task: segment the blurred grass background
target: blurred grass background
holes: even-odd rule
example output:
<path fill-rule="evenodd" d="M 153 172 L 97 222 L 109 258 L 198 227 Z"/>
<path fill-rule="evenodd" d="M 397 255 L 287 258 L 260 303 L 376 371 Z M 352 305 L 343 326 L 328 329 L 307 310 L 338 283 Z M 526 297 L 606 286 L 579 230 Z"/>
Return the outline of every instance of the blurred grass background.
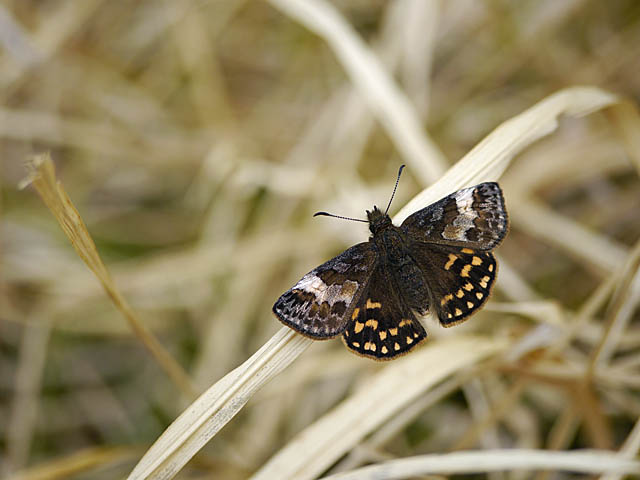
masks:
<path fill-rule="evenodd" d="M 367 238 L 366 226 L 310 216 L 319 209 L 361 218 L 366 208 L 386 203 L 403 157 L 371 113 L 328 45 L 267 1 L 124 1 L 4 0 L 0 5 L 0 126 L 2 238 L 0 248 L 0 469 L 9 478 L 122 478 L 188 402 L 148 353 L 67 241 L 55 220 L 32 189 L 17 189 L 26 172 L 23 161 L 33 152 L 51 151 L 59 176 L 123 294 L 200 391 L 243 362 L 281 327 L 269 311 L 275 299 L 308 270 L 352 243 Z M 512 231 L 498 252 L 505 265 L 490 305 L 458 330 L 520 339 L 554 334 L 552 328 L 597 303 L 570 343 L 558 351 L 533 350 L 524 361 L 490 363 L 459 381 L 439 403 L 415 413 L 385 441 L 361 446 L 342 466 L 459 448 L 490 446 L 570 449 L 584 447 L 619 449 L 640 417 L 640 325 L 635 261 L 640 230 L 640 184 L 637 170 L 606 114 L 563 122 L 559 131 L 523 153 L 501 180 L 512 219 Z M 578 84 L 595 85 L 638 102 L 640 95 L 640 3 L 633 1 L 488 1 L 343 0 L 331 2 L 381 59 L 422 119 L 424 127 L 451 165 L 500 123 L 561 88 Z M 339 341 L 317 343 L 260 394 L 188 465 L 178 478 L 247 478 L 295 434 L 332 407 L 383 365 L 352 356 Z M 409 167 L 400 183 L 395 210 L 428 184 Z M 605 374 L 583 380 L 603 344 L 607 345 Z M 598 300 L 599 287 L 624 272 L 611 300 Z M 33 466 L 45 466 L 43 477 L 18 477 Z M 616 299 L 632 308 L 619 322 Z M 619 329 L 612 344 L 607 324 Z"/>

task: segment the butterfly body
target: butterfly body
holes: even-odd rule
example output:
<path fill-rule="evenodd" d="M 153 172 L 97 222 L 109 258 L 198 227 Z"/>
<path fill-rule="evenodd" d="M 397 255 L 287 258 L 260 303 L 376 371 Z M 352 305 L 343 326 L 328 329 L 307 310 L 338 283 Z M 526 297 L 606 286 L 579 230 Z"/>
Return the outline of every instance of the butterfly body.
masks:
<path fill-rule="evenodd" d="M 393 224 L 390 217 L 376 207 L 367 213 L 371 236 L 368 241 L 356 245 L 311 271 L 275 302 L 273 310 L 280 321 L 302 334 L 315 339 L 324 339 L 341 335 L 348 348 L 361 355 L 378 360 L 389 360 L 410 351 L 428 336 L 416 316 L 432 311 L 444 326 L 451 326 L 462 321 L 483 305 L 489 296 L 497 271 L 497 265 L 491 251 L 505 237 L 508 223 L 501 190 L 496 183 L 488 182 L 456 192 L 410 216 L 399 227 Z"/>
<path fill-rule="evenodd" d="M 376 253 L 378 262 L 387 266 L 387 285 L 395 290 L 396 294 L 402 297 L 411 308 L 423 314 L 428 311 L 428 290 L 424 272 L 417 263 L 412 254 L 414 250 L 410 237 L 401 228 L 394 225 L 388 215 L 374 207 L 373 211 L 367 213 L 372 235 L 369 240 Z"/>

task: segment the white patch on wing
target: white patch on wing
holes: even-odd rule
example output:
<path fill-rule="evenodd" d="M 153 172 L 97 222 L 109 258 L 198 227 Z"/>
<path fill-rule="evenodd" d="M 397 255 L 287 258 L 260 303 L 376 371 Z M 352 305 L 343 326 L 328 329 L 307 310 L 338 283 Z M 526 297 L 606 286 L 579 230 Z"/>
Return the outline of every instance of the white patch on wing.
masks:
<path fill-rule="evenodd" d="M 291 289 L 294 290 L 303 290 L 307 292 L 315 294 L 317 296 L 323 295 L 327 288 L 327 286 L 321 278 L 312 273 L 308 273 Z"/>
<path fill-rule="evenodd" d="M 473 204 L 473 195 L 475 187 L 463 189 L 455 193 L 454 197 L 455 199 L 458 212 L 458 215 L 451 224 L 446 226 L 442 234 L 443 238 L 450 240 L 467 241 L 466 233 L 469 229 L 474 228 L 474 221 L 478 216 L 477 212 L 472 208 Z"/>
<path fill-rule="evenodd" d="M 455 193 L 455 198 L 458 210 L 459 213 L 463 214 L 463 212 L 472 211 L 477 217 L 477 215 L 472 209 L 473 198 L 473 194 L 475 187 L 463 189 Z"/>
<path fill-rule="evenodd" d="M 358 286 L 357 282 L 346 280 L 342 285 L 336 284 L 329 286 L 319 277 L 313 273 L 309 273 L 302 278 L 291 290 L 301 290 L 313 294 L 316 298 L 316 302 L 320 304 L 325 302 L 332 306 L 338 302 L 343 302 L 348 306 L 353 298 Z"/>

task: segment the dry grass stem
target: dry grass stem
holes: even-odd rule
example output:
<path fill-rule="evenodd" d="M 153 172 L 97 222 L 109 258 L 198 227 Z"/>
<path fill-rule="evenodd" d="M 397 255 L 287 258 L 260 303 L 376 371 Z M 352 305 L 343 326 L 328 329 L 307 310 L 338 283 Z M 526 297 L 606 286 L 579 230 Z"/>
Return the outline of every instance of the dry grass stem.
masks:
<path fill-rule="evenodd" d="M 403 408 L 441 381 L 484 358 L 498 354 L 506 347 L 501 341 L 490 341 L 486 339 L 461 336 L 431 344 L 411 355 L 391 363 L 375 376 L 361 389 L 302 432 L 252 476 L 252 480 L 264 480 L 273 478 L 302 480 L 314 478 L 346 453 L 368 434 L 392 417 Z M 424 365 L 431 366 L 426 372 Z M 388 392 L 395 392 L 392 397 Z"/>
<path fill-rule="evenodd" d="M 77 253 L 84 262 L 95 275 L 116 307 L 128 321 L 131 328 L 167 374 L 183 392 L 187 397 L 191 398 L 195 396 L 195 389 L 186 373 L 182 368 L 138 318 L 128 303 L 116 287 L 106 267 L 99 256 L 95 245 L 82 219 L 61 184 L 56 178 L 54 166 L 49 154 L 42 154 L 31 157 L 27 166 L 30 171 L 29 177 L 23 182 L 23 186 L 33 185 L 47 207 L 55 217 Z"/>
<path fill-rule="evenodd" d="M 42 379 L 51 331 L 51 324 L 42 318 L 34 315 L 27 327 L 20 346 L 20 360 L 19 367 L 16 372 L 16 391 L 11 408 L 11 414 L 7 420 L 6 435 L 8 447 L 6 452 L 8 461 L 14 465 L 22 465 L 26 463 L 33 439 L 35 427 L 37 419 L 36 415 Z"/>
<path fill-rule="evenodd" d="M 618 101 L 616 96 L 608 92 L 593 87 L 575 87 L 562 90 L 546 98 L 519 115 L 504 122 L 479 143 L 442 176 L 439 181 L 415 197 L 401 209 L 394 219 L 399 222 L 403 220 L 416 210 L 437 200 L 452 191 L 485 181 L 495 181 L 502 175 L 514 156 L 536 141 L 557 129 L 559 117 L 563 115 L 579 117 L 600 109 L 615 105 Z"/>
<path fill-rule="evenodd" d="M 389 461 L 377 465 L 365 467 L 354 471 L 323 477 L 326 480 L 360 480 L 365 479 L 388 480 L 401 479 L 419 475 L 484 473 L 485 472 L 546 470 L 563 471 L 588 474 L 611 472 L 634 474 L 640 470 L 640 462 L 621 458 L 612 453 L 595 451 L 573 452 L 562 452 L 531 450 L 509 449 L 505 450 L 487 450 L 476 452 L 459 452 L 439 455 L 435 454 Z"/>
<path fill-rule="evenodd" d="M 98 448 L 87 449 L 75 452 L 70 456 L 58 459 L 42 465 L 21 471 L 13 475 L 6 477 L 6 480 L 65 480 L 87 472 L 105 465 L 121 463 L 129 460 L 136 455 L 136 450 L 129 447 L 96 447 Z"/>
<path fill-rule="evenodd" d="M 438 148 L 425 134 L 416 111 L 406 97 L 397 87 L 380 64 L 377 58 L 330 3 L 320 0 L 269 0 L 272 4 L 324 39 L 333 50 L 353 82 L 359 89 L 378 120 L 385 128 L 406 161 L 425 184 L 435 181 L 444 172 L 447 162 Z"/>
<path fill-rule="evenodd" d="M 313 342 L 297 334 L 288 328 L 284 327 L 250 358 L 211 387 L 204 393 L 180 415 L 146 453 L 129 476 L 129 480 L 150 478 L 157 479 L 171 478 L 227 423 L 235 416 L 257 390 L 274 376 L 278 374 L 304 351 Z"/>

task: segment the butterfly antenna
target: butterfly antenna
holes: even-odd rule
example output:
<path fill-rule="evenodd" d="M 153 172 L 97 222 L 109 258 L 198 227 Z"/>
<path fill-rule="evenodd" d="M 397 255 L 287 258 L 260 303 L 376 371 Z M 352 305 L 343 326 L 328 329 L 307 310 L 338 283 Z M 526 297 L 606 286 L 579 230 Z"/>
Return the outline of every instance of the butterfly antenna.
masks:
<path fill-rule="evenodd" d="M 400 178 L 402 171 L 405 167 L 404 163 L 403 165 L 400 166 L 398 173 L 396 182 L 390 199 L 387 207 L 385 211 L 385 215 L 386 215 L 389 209 L 395 194 Z"/>
<path fill-rule="evenodd" d="M 313 217 L 320 216 L 327 216 L 336 218 L 341 219 L 353 221 L 368 223 L 368 221 L 366 220 L 359 219 L 341 216 L 336 215 L 328 213 L 329 212 L 319 211 L 321 212 L 316 212 L 313 216 Z"/>

